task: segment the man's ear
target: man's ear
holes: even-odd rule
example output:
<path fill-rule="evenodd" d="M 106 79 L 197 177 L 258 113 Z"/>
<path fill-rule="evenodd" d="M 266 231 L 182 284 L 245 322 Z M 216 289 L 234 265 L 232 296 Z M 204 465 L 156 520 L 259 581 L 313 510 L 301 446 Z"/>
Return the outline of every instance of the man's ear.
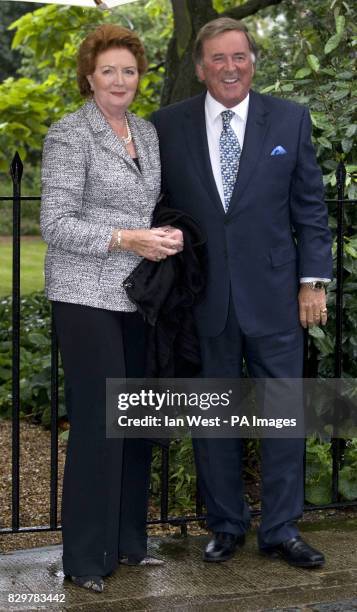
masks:
<path fill-rule="evenodd" d="M 198 79 L 200 82 L 204 82 L 205 80 L 204 72 L 201 63 L 196 63 L 195 67 L 196 75 Z"/>

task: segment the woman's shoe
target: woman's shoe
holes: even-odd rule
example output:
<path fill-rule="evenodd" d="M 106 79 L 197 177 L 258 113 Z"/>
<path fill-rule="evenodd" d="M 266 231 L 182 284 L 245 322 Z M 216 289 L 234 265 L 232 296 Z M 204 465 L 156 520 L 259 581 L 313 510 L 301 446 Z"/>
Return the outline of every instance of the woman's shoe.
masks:
<path fill-rule="evenodd" d="M 68 578 L 77 586 L 98 592 L 103 592 L 104 588 L 104 579 L 100 576 L 95 576 L 91 575 L 77 576 L 67 575 L 66 578 Z"/>
<path fill-rule="evenodd" d="M 138 565 L 142 566 L 147 565 L 155 566 L 153 565 L 162 565 L 164 562 L 161 560 L 151 556 L 147 556 L 141 559 L 133 556 L 123 556 L 119 558 L 119 563 L 132 566 Z"/>

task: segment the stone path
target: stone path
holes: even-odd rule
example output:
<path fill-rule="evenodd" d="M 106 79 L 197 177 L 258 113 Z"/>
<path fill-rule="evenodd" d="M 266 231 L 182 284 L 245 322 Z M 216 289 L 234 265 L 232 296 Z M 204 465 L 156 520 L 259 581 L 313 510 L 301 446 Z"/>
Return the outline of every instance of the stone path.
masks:
<path fill-rule="evenodd" d="M 105 592 L 101 594 L 91 593 L 75 587 L 63 579 L 61 568 L 61 546 L 56 546 L 21 551 L 0 555 L 0 610 L 8 612 L 14 610 L 40 610 L 124 612 L 140 611 L 221 612 L 278 611 L 283 612 L 312 611 L 327 612 L 338 611 L 351 612 L 357 609 L 357 525 L 346 530 L 335 527 L 304 534 L 310 543 L 326 553 L 327 562 L 324 568 L 312 570 L 295 569 L 280 561 L 272 561 L 258 555 L 254 534 L 249 534 L 245 548 L 230 561 L 222 564 L 202 563 L 201 552 L 207 538 L 203 536 L 151 538 L 150 543 L 151 552 L 165 560 L 164 566 L 148 567 L 131 567 L 121 566 L 106 582 Z M 29 596 L 26 603 L 13 603 L 8 600 L 9 593 L 34 594 L 58 595 L 59 602 L 29 603 Z"/>

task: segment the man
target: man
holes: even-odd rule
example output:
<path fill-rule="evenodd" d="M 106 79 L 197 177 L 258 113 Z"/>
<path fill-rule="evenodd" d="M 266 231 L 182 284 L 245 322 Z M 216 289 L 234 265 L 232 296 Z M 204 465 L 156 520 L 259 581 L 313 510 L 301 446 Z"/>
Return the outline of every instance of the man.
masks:
<path fill-rule="evenodd" d="M 207 236 L 208 258 L 208 284 L 204 300 L 198 306 L 195 313 L 200 340 L 204 377 L 220 378 L 241 377 L 243 358 L 252 378 L 302 378 L 303 350 L 303 327 L 327 322 L 327 314 L 324 285 L 332 275 L 331 244 L 321 178 L 311 141 L 311 125 L 307 109 L 294 103 L 259 94 L 251 90 L 257 54 L 255 43 L 243 24 L 228 18 L 220 18 L 205 25 L 198 34 L 194 52 L 197 76 L 208 88 L 204 94 L 160 110 L 152 116 L 160 138 L 164 190 L 168 195 L 172 206 L 189 213 L 198 221 Z M 280 556 L 290 564 L 301 567 L 314 567 L 324 564 L 323 554 L 309 546 L 299 535 L 296 523 L 303 510 L 303 439 L 282 439 L 261 440 L 262 470 L 262 517 L 258 537 L 259 551 L 271 557 Z M 194 441 L 195 459 L 208 513 L 208 526 L 215 534 L 203 554 L 206 561 L 225 561 L 244 543 L 244 535 L 249 525 L 249 514 L 244 501 L 241 474 L 241 440 L 202 439 Z"/>

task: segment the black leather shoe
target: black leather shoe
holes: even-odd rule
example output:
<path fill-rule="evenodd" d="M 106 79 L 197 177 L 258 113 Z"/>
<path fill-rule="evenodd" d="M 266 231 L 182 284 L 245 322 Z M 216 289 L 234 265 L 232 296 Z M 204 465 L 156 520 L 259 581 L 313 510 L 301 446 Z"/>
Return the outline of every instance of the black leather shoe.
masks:
<path fill-rule="evenodd" d="M 224 532 L 217 532 L 206 547 L 203 556 L 203 560 L 210 562 L 223 562 L 233 557 L 236 549 L 243 546 L 245 542 L 245 535 L 236 535 Z"/>
<path fill-rule="evenodd" d="M 277 545 L 262 549 L 260 552 L 272 558 L 281 558 L 289 564 L 293 566 L 310 568 L 323 566 L 325 562 L 325 559 L 323 554 L 306 543 L 299 535 Z"/>

